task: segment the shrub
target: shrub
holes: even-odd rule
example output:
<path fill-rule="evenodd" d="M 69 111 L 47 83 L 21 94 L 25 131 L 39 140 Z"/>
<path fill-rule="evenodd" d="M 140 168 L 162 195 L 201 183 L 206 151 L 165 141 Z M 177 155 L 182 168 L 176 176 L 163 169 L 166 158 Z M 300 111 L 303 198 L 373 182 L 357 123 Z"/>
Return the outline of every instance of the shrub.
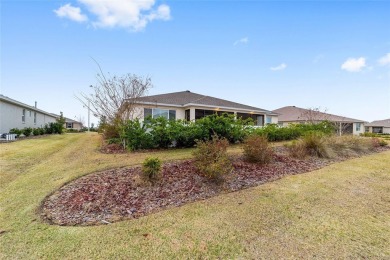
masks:
<path fill-rule="evenodd" d="M 17 128 L 14 128 L 10 129 L 9 133 L 12 134 L 16 134 L 18 136 L 22 134 L 22 130 L 21 130 Z"/>
<path fill-rule="evenodd" d="M 306 149 L 308 154 L 317 156 L 318 157 L 329 157 L 329 155 L 325 141 L 324 135 L 322 133 L 318 132 L 308 132 L 308 133 L 304 135 L 303 139 L 304 145 Z"/>
<path fill-rule="evenodd" d="M 27 127 L 22 130 L 23 135 L 27 136 L 26 137 L 30 136 L 33 130 L 31 127 Z"/>
<path fill-rule="evenodd" d="M 382 138 L 379 142 L 379 145 L 382 147 L 386 146 L 389 144 L 384 140 Z"/>
<path fill-rule="evenodd" d="M 213 136 L 212 140 L 206 141 L 197 141 L 197 148 L 193 154 L 195 158 L 195 165 L 199 172 L 203 175 L 212 180 L 218 181 L 222 181 L 224 175 L 229 174 L 232 170 L 232 165 L 228 157 L 227 153 L 227 149 L 229 142 L 224 138 L 220 138 L 217 136 Z"/>
<path fill-rule="evenodd" d="M 161 160 L 155 157 L 149 157 L 144 160 L 142 168 L 142 178 L 145 180 L 153 182 L 159 179 L 160 178 L 161 168 Z"/>
<path fill-rule="evenodd" d="M 33 131 L 33 135 L 36 136 L 40 135 L 40 129 L 38 128 L 34 128 Z"/>
<path fill-rule="evenodd" d="M 142 125 L 140 121 L 137 119 L 135 120 L 128 120 L 124 125 L 120 126 L 120 138 L 123 143 L 125 147 L 131 150 L 146 149 L 155 148 L 152 135 L 148 133 L 145 124 Z"/>
<path fill-rule="evenodd" d="M 244 141 L 243 149 L 244 151 L 244 158 L 246 161 L 258 163 L 263 164 L 265 164 L 271 161 L 273 152 L 269 145 L 267 138 L 265 136 L 253 135 L 249 135 Z"/>
<path fill-rule="evenodd" d="M 301 138 L 300 140 L 294 140 L 290 145 L 286 145 L 286 146 L 288 149 L 290 156 L 301 159 L 307 156 L 308 155 L 306 147 L 304 142 Z"/>

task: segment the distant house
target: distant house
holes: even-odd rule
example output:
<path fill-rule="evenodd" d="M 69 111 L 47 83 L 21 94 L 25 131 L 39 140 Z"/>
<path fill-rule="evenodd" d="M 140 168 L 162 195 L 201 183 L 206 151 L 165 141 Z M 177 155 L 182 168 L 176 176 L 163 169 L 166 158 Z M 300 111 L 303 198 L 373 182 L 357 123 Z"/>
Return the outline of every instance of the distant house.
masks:
<path fill-rule="evenodd" d="M 22 128 L 29 127 L 33 128 L 42 127 L 48 123 L 55 122 L 58 116 L 42 110 L 37 108 L 37 101 L 34 106 L 31 106 L 15 100 L 0 94 L 0 133 L 8 133 L 10 129 L 15 128 L 24 129 Z"/>
<path fill-rule="evenodd" d="M 358 135 L 365 131 L 364 125 L 366 121 L 346 117 L 335 115 L 314 110 L 301 108 L 294 106 L 286 106 L 272 111 L 279 114 L 278 119 L 278 124 L 282 126 L 286 126 L 293 123 L 307 123 L 309 122 L 314 123 L 318 123 L 324 121 L 328 121 L 333 122 L 336 127 L 338 131 L 344 134 L 351 134 Z"/>
<path fill-rule="evenodd" d="M 377 133 L 381 133 L 390 134 L 390 119 L 386 119 L 384 120 L 380 120 L 374 121 L 365 125 L 365 130 L 366 132 Z"/>
<path fill-rule="evenodd" d="M 187 91 L 181 91 L 183 92 L 178 92 L 156 95 L 142 97 L 137 99 L 137 106 L 134 115 L 142 120 L 148 116 L 157 117 L 164 117 L 170 120 L 182 120 L 193 121 L 204 117 L 210 115 L 216 114 L 220 115 L 225 113 L 234 115 L 235 117 L 245 119 L 252 118 L 257 126 L 262 126 L 271 123 L 278 123 L 277 114 L 271 111 L 226 100 Z"/>
<path fill-rule="evenodd" d="M 65 122 L 64 127 L 66 129 L 81 130 L 83 128 L 83 124 L 81 122 L 67 118 L 65 118 Z"/>

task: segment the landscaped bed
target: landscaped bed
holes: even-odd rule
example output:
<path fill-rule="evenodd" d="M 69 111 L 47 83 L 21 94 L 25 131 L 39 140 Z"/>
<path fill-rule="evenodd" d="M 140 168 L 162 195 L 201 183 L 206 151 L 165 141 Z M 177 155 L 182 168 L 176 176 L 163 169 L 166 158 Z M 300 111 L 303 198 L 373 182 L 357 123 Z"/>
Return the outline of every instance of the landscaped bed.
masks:
<path fill-rule="evenodd" d="M 161 179 L 153 185 L 140 179 L 141 167 L 115 169 L 88 175 L 80 178 L 64 186 L 46 199 L 41 205 L 41 214 L 44 219 L 53 224 L 62 225 L 87 225 L 106 224 L 125 219 L 137 218 L 171 207 L 176 207 L 187 203 L 212 197 L 222 193 L 230 192 L 254 186 L 277 179 L 283 176 L 307 172 L 321 168 L 331 163 L 359 156 L 358 154 L 328 159 L 309 157 L 305 159 L 294 159 L 288 156 L 285 147 L 276 147 L 272 162 L 266 165 L 245 162 L 241 156 L 232 156 L 233 169 L 232 173 L 224 177 L 223 183 L 217 183 L 206 178 L 199 174 L 192 160 L 170 162 L 163 165 Z M 387 147 L 377 147 L 371 152 L 378 152 L 390 149 Z"/>

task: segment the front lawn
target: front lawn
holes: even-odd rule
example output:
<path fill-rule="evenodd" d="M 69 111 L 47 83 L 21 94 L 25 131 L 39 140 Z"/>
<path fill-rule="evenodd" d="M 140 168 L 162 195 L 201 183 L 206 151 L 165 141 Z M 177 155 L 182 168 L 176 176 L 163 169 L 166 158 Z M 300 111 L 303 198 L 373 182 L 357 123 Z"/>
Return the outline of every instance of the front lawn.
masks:
<path fill-rule="evenodd" d="M 137 219 L 107 225 L 84 227 L 64 227 L 44 224 L 36 213 L 42 200 L 49 194 L 73 179 L 86 174 L 107 169 L 140 164 L 149 154 L 145 153 L 115 154 L 103 154 L 99 152 L 100 136 L 92 134 L 58 135 L 0 145 L 0 258 L 94 258 L 155 258 L 159 259 L 176 258 L 320 258 L 390 258 L 390 227 L 390 151 L 334 164 L 313 172 L 283 178 L 277 181 L 237 192 L 225 194 L 205 200 L 170 209 Z M 179 149 L 152 153 L 164 161 L 191 158 L 191 149 Z M 231 152 L 236 153 L 240 150 L 236 147 Z"/>

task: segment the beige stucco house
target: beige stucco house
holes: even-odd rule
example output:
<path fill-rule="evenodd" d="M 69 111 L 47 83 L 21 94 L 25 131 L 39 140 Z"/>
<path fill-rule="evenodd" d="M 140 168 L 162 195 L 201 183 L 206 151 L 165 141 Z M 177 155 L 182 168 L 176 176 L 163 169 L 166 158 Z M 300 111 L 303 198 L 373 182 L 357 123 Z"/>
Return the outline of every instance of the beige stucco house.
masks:
<path fill-rule="evenodd" d="M 390 119 L 386 119 L 384 120 L 380 120 L 374 121 L 365 125 L 365 131 L 368 132 L 373 133 L 377 133 L 390 134 Z"/>
<path fill-rule="evenodd" d="M 238 103 L 187 91 L 181 91 L 183 92 L 178 92 L 156 95 L 142 97 L 137 99 L 136 104 L 137 106 L 133 117 L 139 118 L 142 120 L 148 116 L 157 117 L 164 117 L 171 120 L 182 120 L 193 121 L 209 115 L 212 115 L 216 113 L 220 115 L 224 113 L 232 114 L 237 118 L 244 118 L 242 119 L 252 118 L 257 126 L 261 126 L 272 123 L 278 123 L 278 114 L 271 111 Z"/>
<path fill-rule="evenodd" d="M 73 120 L 69 118 L 65 118 L 65 122 L 64 127 L 66 129 L 71 129 L 79 131 L 82 129 L 83 129 L 83 124 L 81 122 L 74 120 Z"/>
<path fill-rule="evenodd" d="M 278 119 L 278 124 L 281 126 L 286 126 L 290 124 L 303 123 L 316 123 L 324 121 L 328 121 L 334 123 L 338 133 L 360 135 L 358 134 L 364 133 L 365 129 L 364 127 L 365 121 L 346 117 L 325 113 L 311 109 L 307 109 L 301 108 L 294 106 L 286 106 L 272 111 L 279 114 Z"/>
<path fill-rule="evenodd" d="M 8 133 L 10 129 L 15 128 L 22 129 L 26 127 L 36 128 L 41 127 L 48 123 L 55 122 L 58 116 L 42 110 L 37 108 L 37 101 L 33 107 L 0 94 L 0 133 Z"/>

